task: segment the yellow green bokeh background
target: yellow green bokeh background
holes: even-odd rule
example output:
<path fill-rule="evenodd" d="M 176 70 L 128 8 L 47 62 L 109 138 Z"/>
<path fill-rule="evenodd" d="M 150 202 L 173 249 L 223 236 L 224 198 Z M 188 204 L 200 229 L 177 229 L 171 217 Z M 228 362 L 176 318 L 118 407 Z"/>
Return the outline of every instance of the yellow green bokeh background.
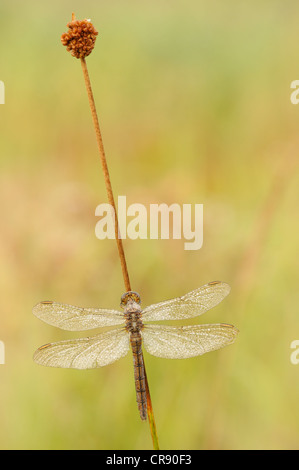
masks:
<path fill-rule="evenodd" d="M 49 369 L 38 366 L 31 360 L 34 350 L 42 344 L 76 336 L 40 322 L 30 313 L 37 302 L 48 299 L 83 306 L 117 308 L 124 288 L 115 241 L 95 238 L 95 207 L 107 199 L 80 63 L 68 54 L 59 41 L 73 10 L 78 18 L 91 18 L 99 33 L 95 49 L 87 61 L 97 106 L 115 196 L 126 195 L 128 203 L 204 204 L 204 246 L 198 251 L 184 251 L 184 240 L 124 240 L 132 288 L 141 294 L 144 305 L 181 295 L 217 278 L 231 284 L 231 294 L 218 306 L 193 323 L 227 322 L 236 325 L 241 332 L 235 345 L 202 357 L 185 360 L 163 360 L 144 354 L 161 449 L 299 449 L 299 365 L 291 364 L 291 342 L 299 338 L 298 240 L 299 128 L 299 107 L 290 102 L 291 82 L 299 78 L 298 31 L 299 5 L 294 1 L 197 1 L 94 1 L 12 2 L 2 0 L 0 7 L 0 79 L 5 83 L 5 104 L 0 106 L 0 188 L 1 220 L 0 243 L 0 340 L 5 344 L 5 364 L 0 365 L 0 449 L 152 449 L 149 425 L 140 421 L 135 400 L 132 359 L 129 355 L 112 365 L 92 371 Z"/>

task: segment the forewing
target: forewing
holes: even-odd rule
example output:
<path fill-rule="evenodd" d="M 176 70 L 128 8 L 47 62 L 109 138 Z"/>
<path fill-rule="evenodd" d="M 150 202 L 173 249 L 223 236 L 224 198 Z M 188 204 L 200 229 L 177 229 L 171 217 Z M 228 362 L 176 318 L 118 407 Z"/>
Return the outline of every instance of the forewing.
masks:
<path fill-rule="evenodd" d="M 97 328 L 100 327 L 111 326 L 124 323 L 124 317 L 122 313 L 116 310 L 99 309 L 91 308 L 82 308 L 65 304 L 58 303 L 50 301 L 46 301 L 38 304 L 33 308 L 33 314 L 40 319 L 49 324 L 69 331 L 79 331 Z"/>
<path fill-rule="evenodd" d="M 183 326 L 179 327 L 160 325 L 146 325 L 142 331 L 142 336 L 145 349 L 152 355 L 164 358 L 181 359 L 188 358 L 204 354 L 204 353 L 219 349 L 234 342 L 239 331 L 234 326 L 227 324 L 205 324 L 207 325 Z"/>
<path fill-rule="evenodd" d="M 202 314 L 218 304 L 230 293 L 230 286 L 224 282 L 215 281 L 207 284 L 181 297 L 151 305 L 142 311 L 142 317 L 143 321 L 173 320 L 186 319 L 198 316 Z"/>
<path fill-rule="evenodd" d="M 35 362 L 41 365 L 52 367 L 70 368 L 79 369 L 90 369 L 104 366 L 114 362 L 127 354 L 129 349 L 129 336 L 124 328 L 118 328 L 95 336 L 70 340 L 66 340 L 54 343 L 50 343 L 42 346 L 35 352 L 33 358 Z"/>

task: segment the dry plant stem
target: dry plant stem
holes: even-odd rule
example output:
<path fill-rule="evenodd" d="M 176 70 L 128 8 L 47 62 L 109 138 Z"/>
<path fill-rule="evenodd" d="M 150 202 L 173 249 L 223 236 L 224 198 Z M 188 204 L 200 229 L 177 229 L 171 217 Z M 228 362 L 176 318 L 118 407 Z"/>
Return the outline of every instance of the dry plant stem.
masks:
<path fill-rule="evenodd" d="M 122 270 L 126 291 L 130 291 L 131 288 L 128 271 L 122 241 L 119 235 L 119 226 L 116 208 L 113 195 L 112 187 L 105 154 L 104 147 L 97 115 L 92 89 L 85 58 L 80 58 L 86 87 L 93 120 L 101 161 L 109 204 L 114 208 L 115 222 L 115 236 L 117 244 Z M 159 450 L 158 438 L 156 428 L 153 411 L 149 389 L 146 373 L 145 370 L 145 377 L 147 396 L 147 411 L 154 449 Z"/>
<path fill-rule="evenodd" d="M 159 450 L 159 445 L 157 432 L 156 427 L 153 410 L 152 405 L 149 388 L 148 384 L 146 370 L 144 365 L 145 381 L 146 386 L 147 404 L 147 411 L 149 422 L 154 450 Z"/>
<path fill-rule="evenodd" d="M 93 120 L 101 161 L 109 203 L 114 209 L 115 223 L 115 236 L 117 244 L 122 270 L 126 291 L 130 291 L 131 287 L 129 277 L 125 256 L 123 247 L 122 240 L 119 235 L 119 226 L 114 198 L 107 164 L 103 143 L 100 129 L 94 99 L 87 67 L 86 63 L 85 58 L 81 58 L 81 63 L 86 86 L 87 92 Z"/>

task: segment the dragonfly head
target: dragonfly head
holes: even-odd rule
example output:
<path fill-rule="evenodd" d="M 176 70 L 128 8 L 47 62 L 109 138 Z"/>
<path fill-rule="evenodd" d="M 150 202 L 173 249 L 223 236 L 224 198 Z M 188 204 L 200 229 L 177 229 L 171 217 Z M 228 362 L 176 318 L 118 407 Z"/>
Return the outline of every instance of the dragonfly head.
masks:
<path fill-rule="evenodd" d="M 126 306 L 129 301 L 139 304 L 141 303 L 141 299 L 139 294 L 135 292 L 131 291 L 129 291 L 122 295 L 121 300 L 120 306 L 123 308 Z"/>

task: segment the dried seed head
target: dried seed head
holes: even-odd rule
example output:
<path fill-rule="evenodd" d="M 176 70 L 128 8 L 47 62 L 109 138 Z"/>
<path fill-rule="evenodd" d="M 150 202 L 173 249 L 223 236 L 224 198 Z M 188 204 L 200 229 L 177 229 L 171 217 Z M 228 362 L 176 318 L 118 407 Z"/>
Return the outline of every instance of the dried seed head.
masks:
<path fill-rule="evenodd" d="M 61 42 L 74 57 L 79 58 L 84 58 L 90 54 L 94 48 L 96 37 L 98 34 L 91 22 L 87 19 L 81 21 L 74 19 L 66 25 L 69 27 L 68 31 L 61 36 Z"/>

